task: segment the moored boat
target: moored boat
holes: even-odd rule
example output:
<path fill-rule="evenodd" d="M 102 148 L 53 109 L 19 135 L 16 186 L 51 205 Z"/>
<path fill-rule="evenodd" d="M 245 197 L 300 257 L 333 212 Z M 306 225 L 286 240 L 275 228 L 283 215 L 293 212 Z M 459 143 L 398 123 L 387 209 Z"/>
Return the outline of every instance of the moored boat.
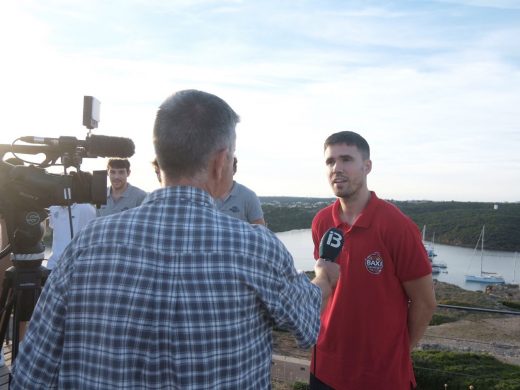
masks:
<path fill-rule="evenodd" d="M 505 280 L 500 274 L 491 272 L 487 272 L 483 270 L 484 254 L 484 246 L 485 228 L 485 224 L 482 229 L 476 244 L 475 249 L 477 248 L 480 242 L 480 274 L 465 274 L 465 280 L 471 282 L 475 282 L 493 284 L 504 284 Z"/>

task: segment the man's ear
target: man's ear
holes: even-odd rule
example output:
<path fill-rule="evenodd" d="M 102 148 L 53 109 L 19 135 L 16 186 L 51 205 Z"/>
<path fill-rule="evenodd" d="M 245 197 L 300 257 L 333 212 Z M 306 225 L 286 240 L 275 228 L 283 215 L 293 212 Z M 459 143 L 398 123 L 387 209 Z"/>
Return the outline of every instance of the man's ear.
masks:
<path fill-rule="evenodd" d="M 129 168 L 127 171 L 127 176 L 130 176 L 131 171 Z"/>
<path fill-rule="evenodd" d="M 214 154 L 211 160 L 211 166 L 210 164 L 211 173 L 215 179 L 219 182 L 222 180 L 225 170 L 226 165 L 228 162 L 228 152 L 226 149 L 222 149 Z"/>
<path fill-rule="evenodd" d="M 365 168 L 365 172 L 367 175 L 371 172 L 372 168 L 372 161 L 369 159 L 368 159 L 364 161 Z"/>

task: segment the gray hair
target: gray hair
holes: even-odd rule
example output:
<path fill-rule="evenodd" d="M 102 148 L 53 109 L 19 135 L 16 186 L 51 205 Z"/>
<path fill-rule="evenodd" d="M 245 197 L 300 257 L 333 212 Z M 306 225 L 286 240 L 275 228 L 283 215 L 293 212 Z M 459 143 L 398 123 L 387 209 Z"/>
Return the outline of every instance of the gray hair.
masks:
<path fill-rule="evenodd" d="M 233 154 L 235 143 L 235 128 L 240 118 L 225 101 L 215 95 L 195 90 L 184 90 L 174 94 L 164 101 L 157 113 L 154 127 L 153 140 L 158 163 L 167 176 L 172 178 L 191 177 L 207 168 L 210 158 L 215 152 L 225 149 Z"/>

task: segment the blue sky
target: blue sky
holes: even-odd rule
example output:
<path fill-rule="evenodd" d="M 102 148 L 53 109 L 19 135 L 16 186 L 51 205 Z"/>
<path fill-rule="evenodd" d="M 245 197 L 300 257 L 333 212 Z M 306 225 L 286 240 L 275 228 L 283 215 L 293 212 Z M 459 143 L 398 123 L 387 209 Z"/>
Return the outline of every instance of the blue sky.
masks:
<path fill-rule="evenodd" d="M 493 0 L 439 1 L 223 1 L 128 0 L 122 1 L 22 1 L 0 4 L 0 41 L 3 53 L 0 65 L 0 111 L 2 118 L 1 143 L 11 143 L 17 136 L 30 135 L 56 137 L 64 134 L 84 138 L 87 132 L 81 125 L 83 95 L 95 95 L 101 102 L 101 123 L 95 134 L 131 137 L 137 145 L 130 182 L 151 191 L 158 186 L 149 163 L 154 158 L 151 135 L 156 108 L 168 95 L 180 89 L 197 88 L 222 96 L 242 117 L 237 133 L 238 180 L 261 195 L 332 196 L 325 176 L 322 143 L 329 134 L 342 130 L 356 130 L 368 139 L 372 149 L 373 170 L 369 177 L 369 187 L 385 199 L 419 199 L 502 202 L 520 201 L 520 1 Z M 83 163 L 84 170 L 104 169 L 104 159 L 91 159 Z"/>

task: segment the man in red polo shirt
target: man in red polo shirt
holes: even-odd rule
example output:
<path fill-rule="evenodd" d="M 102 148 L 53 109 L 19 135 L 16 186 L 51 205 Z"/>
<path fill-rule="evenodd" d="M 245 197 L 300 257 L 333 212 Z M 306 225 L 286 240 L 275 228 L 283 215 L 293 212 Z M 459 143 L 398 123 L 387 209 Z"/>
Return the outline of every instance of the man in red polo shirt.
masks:
<path fill-rule="evenodd" d="M 337 199 L 335 203 L 319 211 L 312 222 L 312 233 L 315 246 L 314 257 L 319 258 L 319 245 L 322 235 L 331 227 L 342 229 L 344 236 L 344 246 L 336 261 L 340 264 L 340 279 L 322 314 L 320 334 L 311 364 L 311 389 L 363 390 L 367 389 L 408 390 L 415 387 L 415 382 L 410 353 L 424 333 L 436 307 L 430 264 L 421 239 L 417 226 L 395 206 L 378 198 L 374 192 L 368 190 L 367 177 L 372 167 L 369 146 L 365 139 L 355 132 L 344 131 L 331 135 L 324 143 L 324 153 L 330 185 Z"/>

